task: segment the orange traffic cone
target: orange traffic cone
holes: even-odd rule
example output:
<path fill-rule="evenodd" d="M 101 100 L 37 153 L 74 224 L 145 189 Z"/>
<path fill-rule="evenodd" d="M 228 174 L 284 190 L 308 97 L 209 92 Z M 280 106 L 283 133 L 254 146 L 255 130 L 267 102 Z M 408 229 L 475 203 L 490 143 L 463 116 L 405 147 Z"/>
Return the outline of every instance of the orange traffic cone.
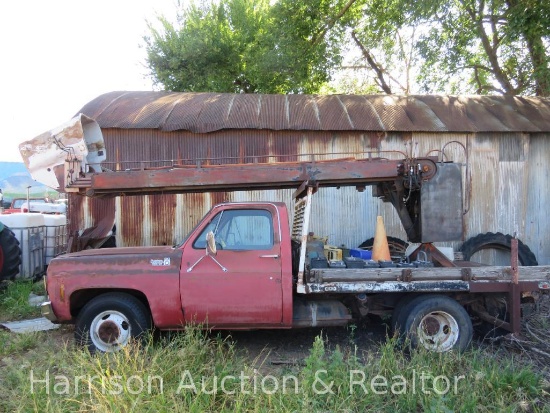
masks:
<path fill-rule="evenodd" d="M 378 216 L 372 252 L 372 259 L 376 261 L 391 261 L 391 258 L 385 229 L 382 216 Z"/>

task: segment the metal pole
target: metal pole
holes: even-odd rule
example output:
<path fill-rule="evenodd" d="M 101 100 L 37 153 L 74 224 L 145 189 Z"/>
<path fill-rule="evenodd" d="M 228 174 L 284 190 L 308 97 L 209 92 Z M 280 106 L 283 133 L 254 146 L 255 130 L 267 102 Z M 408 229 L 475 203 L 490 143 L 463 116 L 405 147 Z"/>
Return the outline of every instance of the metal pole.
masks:
<path fill-rule="evenodd" d="M 31 186 L 28 186 L 27 189 L 27 212 L 30 212 L 30 190 Z"/>

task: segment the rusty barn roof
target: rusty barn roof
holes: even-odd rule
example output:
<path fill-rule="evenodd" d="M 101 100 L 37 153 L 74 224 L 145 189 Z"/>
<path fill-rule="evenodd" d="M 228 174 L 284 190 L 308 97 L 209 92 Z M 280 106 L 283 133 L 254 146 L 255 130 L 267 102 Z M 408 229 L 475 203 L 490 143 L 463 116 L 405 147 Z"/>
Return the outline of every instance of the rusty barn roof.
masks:
<path fill-rule="evenodd" d="M 102 128 L 139 129 L 159 129 L 163 131 L 187 130 L 198 133 L 205 133 L 226 129 L 314 130 L 331 131 L 468 132 L 550 132 L 550 98 L 495 96 L 450 96 L 428 95 L 401 96 L 391 95 L 279 95 L 169 92 L 118 91 L 101 95 L 84 106 L 80 112 L 95 119 Z"/>

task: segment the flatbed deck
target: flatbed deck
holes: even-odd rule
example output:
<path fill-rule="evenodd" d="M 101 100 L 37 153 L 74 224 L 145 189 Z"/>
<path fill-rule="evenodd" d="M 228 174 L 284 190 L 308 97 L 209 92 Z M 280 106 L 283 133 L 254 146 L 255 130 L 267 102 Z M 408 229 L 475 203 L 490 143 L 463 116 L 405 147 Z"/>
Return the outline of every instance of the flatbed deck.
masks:
<path fill-rule="evenodd" d="M 513 279 L 513 271 L 511 267 L 505 266 L 479 266 L 477 267 L 443 267 L 421 268 L 378 268 L 356 269 L 335 269 L 331 268 L 310 270 L 307 274 L 305 282 L 299 293 L 348 293 L 352 292 L 363 293 L 391 292 L 438 291 L 470 291 L 482 289 L 489 285 L 497 290 L 507 291 Z M 522 287 L 540 289 L 550 289 L 550 266 L 534 266 L 532 267 L 519 267 L 519 273 L 518 282 Z"/>

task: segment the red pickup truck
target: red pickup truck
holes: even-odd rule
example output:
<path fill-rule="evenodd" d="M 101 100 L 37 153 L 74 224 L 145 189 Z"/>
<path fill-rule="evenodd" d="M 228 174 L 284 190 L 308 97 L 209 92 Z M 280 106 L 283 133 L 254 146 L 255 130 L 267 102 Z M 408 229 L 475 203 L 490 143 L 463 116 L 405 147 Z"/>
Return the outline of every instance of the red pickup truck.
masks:
<path fill-rule="evenodd" d="M 45 315 L 57 322 L 76 322 L 78 340 L 86 340 L 83 334 L 89 334 L 89 345 L 103 351 L 125 344 L 130 336 L 136 336 L 154 325 L 160 329 L 181 329 L 188 322 L 208 323 L 213 328 L 249 329 L 254 328 L 290 328 L 293 324 L 293 285 L 291 249 L 287 209 L 283 203 L 256 203 L 252 204 L 224 204 L 216 206 L 185 239 L 181 244 L 176 246 L 124 248 L 90 250 L 69 254 L 52 261 L 48 269 L 47 288 L 51 302 L 45 304 Z M 216 255 L 207 255 L 206 233 L 215 232 Z M 347 310 L 341 305 L 345 318 L 349 318 Z"/>
<path fill-rule="evenodd" d="M 14 198 L 11 203 L 10 207 L 5 209 L 4 208 L 3 214 L 7 214 L 18 213 L 22 212 L 22 208 L 25 203 L 27 203 L 27 198 Z M 35 203 L 47 203 L 51 202 L 48 199 L 44 198 L 29 198 L 30 202 Z M 27 212 L 29 211 L 24 211 Z"/>
<path fill-rule="evenodd" d="M 472 322 L 469 314 L 489 320 L 484 304 L 486 297 L 505 293 L 510 282 L 510 267 L 436 268 L 417 266 L 379 268 L 316 268 L 307 241 L 311 192 L 294 212 L 294 221 L 289 229 L 289 213 L 284 203 L 259 202 L 251 203 L 226 203 L 215 206 L 178 246 L 119 248 L 80 251 L 56 258 L 49 264 L 46 283 L 50 301 L 41 305 L 44 316 L 57 323 L 76 323 L 76 341 L 87 345 L 91 351 L 115 351 L 153 327 L 162 330 L 181 330 L 189 323 L 201 323 L 215 329 L 285 329 L 302 327 L 343 325 L 369 314 L 392 316 L 393 327 L 412 334 L 413 343 L 437 351 L 466 348 L 472 337 Z M 524 267 L 517 291 L 549 289 L 548 267 Z"/>

